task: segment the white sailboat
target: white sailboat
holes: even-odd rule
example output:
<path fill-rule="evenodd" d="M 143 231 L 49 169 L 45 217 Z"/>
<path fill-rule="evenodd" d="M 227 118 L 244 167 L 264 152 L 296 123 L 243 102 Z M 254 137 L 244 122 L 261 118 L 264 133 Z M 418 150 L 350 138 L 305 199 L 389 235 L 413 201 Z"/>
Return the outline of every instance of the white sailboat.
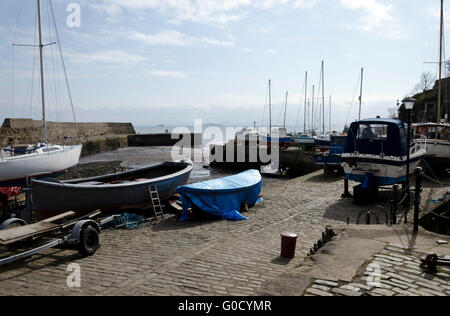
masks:
<path fill-rule="evenodd" d="M 47 133 L 44 72 L 43 48 L 48 45 L 43 45 L 41 10 L 41 0 L 37 0 L 39 39 L 40 67 L 41 94 L 43 130 L 43 143 L 39 144 L 3 148 L 0 152 L 0 187 L 15 186 L 23 186 L 26 175 L 39 175 L 42 177 L 49 177 L 59 175 L 74 167 L 78 164 L 81 152 L 82 145 L 66 146 L 54 145 L 47 143 Z M 33 45 L 24 45 L 28 47 Z M 64 61 L 62 61 L 64 68 Z"/>
<path fill-rule="evenodd" d="M 441 121 L 442 89 L 443 42 L 444 26 L 444 1 L 441 0 L 440 45 L 439 71 L 438 92 L 438 110 L 436 123 L 419 123 L 413 125 L 415 133 L 416 142 L 421 148 L 426 149 L 425 160 L 430 168 L 435 172 L 440 172 L 444 171 L 450 167 L 450 123 Z"/>

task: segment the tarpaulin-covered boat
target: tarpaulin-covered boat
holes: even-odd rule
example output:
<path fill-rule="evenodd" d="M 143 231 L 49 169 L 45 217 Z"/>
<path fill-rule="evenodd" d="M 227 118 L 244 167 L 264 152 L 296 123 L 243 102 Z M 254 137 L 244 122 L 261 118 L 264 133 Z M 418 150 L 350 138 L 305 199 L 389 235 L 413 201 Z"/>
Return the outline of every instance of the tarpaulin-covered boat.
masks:
<path fill-rule="evenodd" d="M 181 220 L 182 222 L 189 219 L 189 209 L 195 206 L 208 214 L 220 217 L 227 220 L 243 220 L 248 219 L 241 215 L 239 211 L 246 202 L 249 207 L 256 205 L 260 200 L 260 194 L 262 187 L 262 177 L 258 170 L 248 170 L 248 171 L 232 176 L 207 181 L 178 187 L 177 190 L 181 197 L 180 199 L 183 205 L 183 214 Z"/>
<path fill-rule="evenodd" d="M 192 162 L 166 162 L 160 164 L 138 169 L 96 177 L 64 181 L 60 181 L 52 179 L 44 180 L 32 180 L 29 190 L 31 197 L 30 203 L 32 210 L 36 212 L 42 217 L 46 217 L 69 210 L 78 213 L 85 213 L 99 209 L 105 211 L 116 211 L 143 205 L 151 203 L 149 187 L 156 185 L 160 199 L 165 199 L 175 194 L 178 186 L 188 183 L 193 167 Z"/>

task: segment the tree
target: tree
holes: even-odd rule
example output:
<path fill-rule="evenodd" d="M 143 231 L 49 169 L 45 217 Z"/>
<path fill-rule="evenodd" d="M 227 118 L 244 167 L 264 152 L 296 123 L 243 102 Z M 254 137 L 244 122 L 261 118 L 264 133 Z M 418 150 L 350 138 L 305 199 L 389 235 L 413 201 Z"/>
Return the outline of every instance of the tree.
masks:
<path fill-rule="evenodd" d="M 389 118 L 396 119 L 398 118 L 398 111 L 396 107 L 392 107 L 394 108 L 390 108 L 388 109 L 389 117 Z"/>
<path fill-rule="evenodd" d="M 432 89 L 436 79 L 435 75 L 430 72 L 424 72 L 420 77 L 420 78 L 419 82 L 415 85 L 411 93 L 413 95 L 415 95 Z"/>

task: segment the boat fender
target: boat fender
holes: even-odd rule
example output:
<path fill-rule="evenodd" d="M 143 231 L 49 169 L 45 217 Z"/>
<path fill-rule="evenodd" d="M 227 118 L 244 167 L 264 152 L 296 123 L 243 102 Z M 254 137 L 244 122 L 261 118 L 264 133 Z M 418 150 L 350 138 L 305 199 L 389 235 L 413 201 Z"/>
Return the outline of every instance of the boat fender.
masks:
<path fill-rule="evenodd" d="M 18 223 L 22 226 L 28 225 L 27 224 L 24 220 L 16 218 L 11 218 L 3 222 L 0 226 L 0 230 L 2 230 L 6 229 L 12 224 Z"/>
<path fill-rule="evenodd" d="M 96 221 L 90 220 L 82 220 L 78 222 L 77 222 L 73 228 L 72 230 L 72 234 L 70 236 L 68 240 L 69 243 L 74 244 L 78 244 L 80 241 L 80 235 L 82 230 L 90 226 L 91 226 L 96 229 L 99 234 L 100 232 L 100 228 Z"/>

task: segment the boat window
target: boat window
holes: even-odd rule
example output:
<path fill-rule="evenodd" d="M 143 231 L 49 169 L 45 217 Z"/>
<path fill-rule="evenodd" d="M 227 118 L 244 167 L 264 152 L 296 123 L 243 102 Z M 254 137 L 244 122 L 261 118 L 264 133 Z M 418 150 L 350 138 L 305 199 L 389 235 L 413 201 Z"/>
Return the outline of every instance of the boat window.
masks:
<path fill-rule="evenodd" d="M 357 139 L 362 140 L 386 140 L 387 138 L 388 125 L 384 124 L 360 124 L 358 130 Z"/>
<path fill-rule="evenodd" d="M 428 127 L 428 138 L 431 139 L 436 139 L 437 137 L 437 128 L 433 126 L 434 127 Z"/>

